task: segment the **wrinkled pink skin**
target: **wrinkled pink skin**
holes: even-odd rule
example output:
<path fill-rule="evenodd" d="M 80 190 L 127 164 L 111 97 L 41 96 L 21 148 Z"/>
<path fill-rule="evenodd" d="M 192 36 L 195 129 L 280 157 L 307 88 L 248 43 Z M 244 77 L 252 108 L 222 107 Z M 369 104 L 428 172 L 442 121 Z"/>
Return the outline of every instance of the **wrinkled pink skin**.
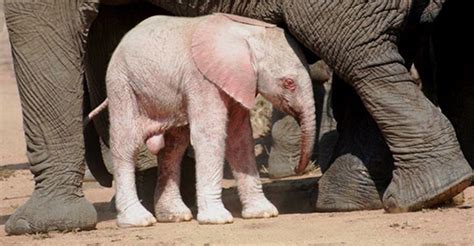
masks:
<path fill-rule="evenodd" d="M 225 24 L 230 22 L 229 30 L 250 34 L 246 41 L 252 53 L 252 66 L 237 66 L 243 74 L 246 68 L 258 68 L 258 83 L 254 90 L 246 89 L 252 96 L 229 96 L 240 94 L 239 86 L 211 81 L 197 68 L 191 51 L 192 37 L 199 22 L 210 17 L 184 18 L 159 16 L 147 19 L 136 27 L 125 36 L 112 56 L 107 73 L 107 85 L 110 119 L 110 142 L 113 159 L 116 185 L 117 224 L 122 227 L 151 225 L 156 221 L 186 221 L 192 219 L 192 214 L 183 202 L 179 192 L 180 174 L 180 164 L 186 148 L 191 143 L 195 149 L 196 157 L 197 200 L 198 208 L 197 220 L 201 223 L 219 224 L 233 222 L 233 217 L 223 206 L 221 198 L 221 183 L 223 176 L 224 156 L 228 160 L 234 175 L 243 207 L 242 216 L 246 218 L 259 218 L 277 216 L 279 211 L 264 197 L 255 161 L 249 111 L 244 105 L 251 105 L 257 91 L 286 111 L 300 115 L 301 107 L 298 103 L 280 105 L 289 98 L 284 89 L 279 82 L 283 73 L 306 85 L 296 90 L 311 91 L 311 81 L 303 63 L 286 41 L 281 29 L 247 25 L 230 20 L 220 19 Z M 156 218 L 141 205 L 137 196 L 134 177 L 134 159 L 139 145 L 145 142 L 152 153 L 158 154 L 159 176 L 155 192 L 155 208 Z M 269 43 L 264 43 L 266 34 L 272 42 L 278 43 L 275 54 L 283 55 L 284 61 L 277 63 L 273 60 L 266 60 Z M 310 115 L 307 125 L 310 133 L 314 130 L 314 117 Z M 240 76 L 234 71 L 227 72 L 221 68 L 221 76 Z M 315 112 L 311 92 L 309 96 L 310 111 Z M 223 61 L 216 64 L 230 67 L 234 66 Z M 241 81 L 250 85 L 249 81 Z"/>

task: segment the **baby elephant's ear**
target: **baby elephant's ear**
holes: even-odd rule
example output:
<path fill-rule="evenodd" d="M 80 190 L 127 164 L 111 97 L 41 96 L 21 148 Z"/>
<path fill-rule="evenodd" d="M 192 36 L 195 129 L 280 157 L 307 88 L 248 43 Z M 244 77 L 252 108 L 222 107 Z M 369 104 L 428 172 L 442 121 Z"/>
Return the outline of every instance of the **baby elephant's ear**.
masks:
<path fill-rule="evenodd" d="M 222 14 L 214 14 L 203 18 L 193 33 L 191 50 L 193 59 L 196 66 L 203 76 L 220 88 L 237 101 L 250 110 L 255 102 L 257 82 L 257 73 L 253 54 L 246 39 L 251 33 L 251 27 L 262 26 L 255 23 L 266 23 L 242 17 Z M 243 20 L 251 20 L 246 22 Z"/>

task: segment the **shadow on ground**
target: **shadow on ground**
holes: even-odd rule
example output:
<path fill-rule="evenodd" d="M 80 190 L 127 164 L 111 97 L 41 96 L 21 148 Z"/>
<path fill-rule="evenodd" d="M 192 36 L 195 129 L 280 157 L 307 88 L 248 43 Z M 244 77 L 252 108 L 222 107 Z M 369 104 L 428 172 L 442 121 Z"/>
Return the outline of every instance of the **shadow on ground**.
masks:
<path fill-rule="evenodd" d="M 97 203 L 93 203 L 93 205 L 97 212 L 98 218 L 98 222 L 113 220 L 116 218 L 116 211 L 113 204 L 110 202 L 99 202 Z"/>
<path fill-rule="evenodd" d="M 319 177 L 306 177 L 308 178 L 292 179 L 276 180 L 263 184 L 264 195 L 278 208 L 280 214 L 307 213 L 315 212 L 314 206 L 317 195 L 316 185 Z M 237 189 L 236 187 L 232 187 L 223 190 L 223 201 L 227 209 L 236 217 L 240 217 L 241 209 L 241 204 L 239 200 Z"/>
<path fill-rule="evenodd" d="M 8 220 L 11 215 L 10 213 L 10 215 L 6 215 L 0 216 L 0 225 L 5 225 L 6 221 Z"/>

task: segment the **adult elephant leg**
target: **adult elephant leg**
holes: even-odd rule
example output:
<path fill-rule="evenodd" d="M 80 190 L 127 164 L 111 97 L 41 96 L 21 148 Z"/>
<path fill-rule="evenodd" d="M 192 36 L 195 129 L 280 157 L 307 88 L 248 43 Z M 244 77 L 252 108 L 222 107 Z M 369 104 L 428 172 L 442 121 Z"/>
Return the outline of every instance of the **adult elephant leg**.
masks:
<path fill-rule="evenodd" d="M 472 174 L 471 169 L 461 151 L 453 127 L 447 119 L 424 95 L 412 79 L 397 48 L 398 35 L 406 22 L 410 7 L 407 1 L 392 0 L 388 1 L 353 2 L 349 1 L 342 3 L 322 1 L 289 2 L 284 6 L 288 28 L 296 37 L 328 63 L 343 80 L 350 83 L 377 124 L 394 158 L 394 166 L 393 177 L 383 196 L 384 209 L 391 212 L 414 211 L 437 204 L 453 197 L 469 185 Z M 324 9 L 326 14 L 313 14 Z"/>
<path fill-rule="evenodd" d="M 100 5 L 99 10 L 100 13 L 91 26 L 88 37 L 88 43 L 86 51 L 86 70 L 87 86 L 90 97 L 91 108 L 95 108 L 104 101 L 106 97 L 105 78 L 108 63 L 115 48 L 123 36 L 131 29 L 144 19 L 153 15 L 164 14 L 167 13 L 152 4 L 140 4 L 117 6 Z M 154 187 L 156 186 L 157 174 L 157 164 L 156 157 L 150 153 L 144 145 L 141 145 L 138 157 L 136 175 L 136 185 L 139 198 L 142 203 L 150 212 L 154 212 Z M 92 172 L 93 167 L 102 165 L 102 159 L 104 159 L 107 169 L 112 170 L 113 166 L 111 162 L 110 153 L 108 146 L 109 142 L 109 132 L 108 111 L 106 110 L 95 118 L 93 126 L 97 131 L 101 140 L 101 148 L 88 149 L 90 154 L 93 158 L 89 158 L 87 162 Z M 95 175 L 97 178 L 101 173 Z"/>
<path fill-rule="evenodd" d="M 315 93 L 317 125 L 317 136 L 316 155 L 317 164 L 319 165 L 323 173 L 327 170 L 330 164 L 332 156 L 338 141 L 339 135 L 337 131 L 337 123 L 334 114 L 332 104 L 333 91 L 334 83 L 332 78 L 327 80 L 324 84 L 313 84 Z"/>
<path fill-rule="evenodd" d="M 295 174 L 294 169 L 297 165 L 300 158 L 300 148 L 301 130 L 294 118 L 278 110 L 273 109 L 272 116 L 272 121 L 273 123 L 271 132 L 272 140 L 272 144 L 268 161 L 268 170 L 270 178 L 280 178 L 290 176 Z"/>
<path fill-rule="evenodd" d="M 382 65 L 378 67 L 370 68 L 374 74 L 381 73 L 386 75 L 374 77 L 371 86 L 356 86 L 358 93 L 366 100 L 365 104 L 378 123 L 393 154 L 395 161 L 395 168 L 392 181 L 384 195 L 384 206 L 390 212 L 418 210 L 424 207 L 428 207 L 451 198 L 463 190 L 469 184 L 471 177 L 471 170 L 459 147 L 453 127 L 444 115 L 423 95 L 421 91 L 411 79 L 404 66 L 399 63 Z M 391 77 L 385 77 L 392 71 L 399 76 Z M 390 83 L 375 82 L 386 80 Z M 390 91 L 399 95 L 389 95 Z"/>
<path fill-rule="evenodd" d="M 392 177 L 393 163 L 392 156 L 376 124 L 363 105 L 353 88 L 336 76 L 333 78 L 332 105 L 339 135 L 337 144 L 328 168 L 323 170 L 324 174 L 318 182 L 318 195 L 315 208 L 319 211 L 345 211 L 379 209 L 383 207 L 381 198 Z"/>
<path fill-rule="evenodd" d="M 392 181 L 384 193 L 383 200 L 385 209 L 390 212 L 414 211 L 446 201 L 465 189 L 470 182 L 471 176 L 471 170 L 459 147 L 453 127 L 447 119 L 424 95 L 412 79 L 402 60 L 393 44 L 388 43 L 372 51 L 374 55 L 353 75 L 354 80 L 353 85 L 368 110 L 377 123 L 393 155 L 395 168 Z"/>
<path fill-rule="evenodd" d="M 15 70 L 21 99 L 28 158 L 31 165 L 31 171 L 35 177 L 35 189 L 29 200 L 12 215 L 6 223 L 5 229 L 8 234 L 17 234 L 43 232 L 54 230 L 91 229 L 95 227 L 97 217 L 95 209 L 84 197 L 82 190 L 82 181 L 84 173 L 84 143 L 82 126 L 83 112 L 83 67 L 84 47 L 87 30 L 97 13 L 96 3 L 72 0 L 59 3 L 30 1 L 5 1 L 5 15 L 12 46 Z"/>

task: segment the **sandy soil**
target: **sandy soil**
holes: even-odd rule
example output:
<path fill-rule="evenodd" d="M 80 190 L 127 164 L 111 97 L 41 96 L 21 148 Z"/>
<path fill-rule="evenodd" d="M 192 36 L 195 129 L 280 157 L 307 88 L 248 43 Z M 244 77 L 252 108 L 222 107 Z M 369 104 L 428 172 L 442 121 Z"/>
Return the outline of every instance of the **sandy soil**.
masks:
<path fill-rule="evenodd" d="M 420 212 L 400 214 L 388 214 L 381 210 L 344 213 L 310 213 L 308 190 L 313 187 L 318 175 L 314 174 L 299 181 L 286 180 L 265 184 L 265 190 L 270 199 L 274 200 L 282 213 L 279 217 L 270 219 L 248 220 L 236 218 L 233 224 L 213 226 L 199 225 L 195 220 L 184 223 L 162 223 L 146 228 L 118 229 L 115 224 L 115 213 L 110 209 L 109 202 L 113 195 L 113 189 L 103 188 L 93 181 L 85 183 L 84 188 L 87 199 L 92 202 L 98 211 L 99 221 L 96 230 L 64 233 L 56 232 L 45 234 L 18 236 L 5 236 L 4 225 L 10 215 L 28 199 L 34 187 L 33 177 L 29 171 L 25 154 L 25 144 L 22 129 L 20 105 L 15 81 L 11 68 L 10 53 L 3 24 L 3 20 L 0 15 L 0 173 L 0 245 L 20 244 L 31 245 L 90 245 L 113 244 L 125 245 L 134 244 L 289 244 L 311 244 L 392 245 L 474 245 L 474 186 L 465 190 L 465 203 L 455 207 L 426 210 Z M 235 206 L 235 190 L 229 189 L 224 192 L 226 206 Z M 283 199 L 279 199 L 284 191 L 289 195 Z"/>

